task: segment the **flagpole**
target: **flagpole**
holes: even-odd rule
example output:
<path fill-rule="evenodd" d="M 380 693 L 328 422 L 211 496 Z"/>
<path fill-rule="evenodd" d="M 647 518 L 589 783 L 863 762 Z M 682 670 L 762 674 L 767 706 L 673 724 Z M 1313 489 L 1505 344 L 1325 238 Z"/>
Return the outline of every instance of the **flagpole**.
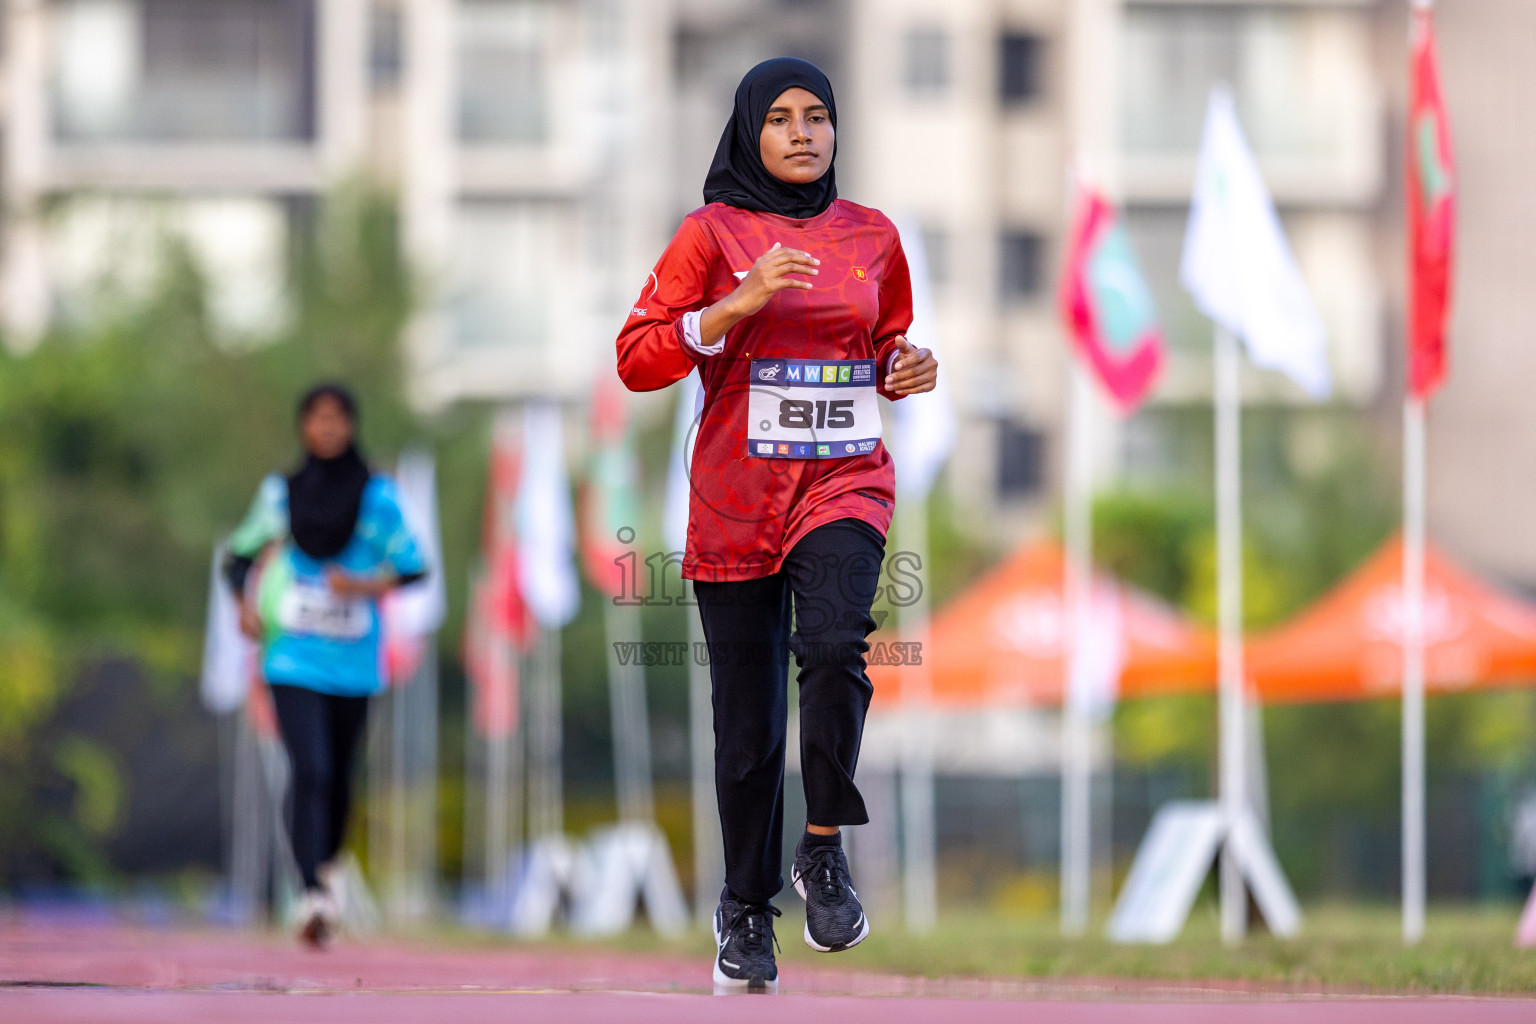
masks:
<path fill-rule="evenodd" d="M 409 870 L 407 866 L 408 801 L 407 795 L 406 747 L 408 742 L 407 699 L 411 680 L 403 679 L 395 682 L 389 694 L 391 738 L 389 744 L 390 762 L 389 805 L 389 869 L 387 880 L 378 879 L 387 886 L 382 893 L 388 913 L 398 919 L 409 913 L 406 908 Z"/>
<path fill-rule="evenodd" d="M 503 914 L 508 910 L 511 893 L 511 852 L 520 845 L 524 809 L 521 731 L 528 716 L 515 705 L 511 710 L 510 728 L 488 719 L 483 751 L 484 775 L 485 823 L 483 833 L 486 891 L 493 914 Z M 486 666 L 485 671 L 494 679 L 521 677 L 516 663 L 519 657 L 506 634 L 496 634 L 489 639 L 486 655 L 500 664 Z M 520 685 L 510 697 L 514 702 L 527 703 Z M 473 724 L 473 704 L 468 709 Z"/>
<path fill-rule="evenodd" d="M 1418 944 L 1424 932 L 1426 856 L 1425 803 L 1425 687 L 1423 608 L 1424 597 L 1426 416 L 1424 399 L 1408 396 L 1404 404 L 1404 499 L 1403 604 L 1405 611 L 1403 661 L 1402 722 L 1402 790 L 1403 937 L 1406 945 Z"/>
<path fill-rule="evenodd" d="M 510 736 L 498 733 L 487 736 L 485 754 L 485 823 L 483 836 L 487 895 L 494 913 L 503 913 L 509 896 L 508 857 L 511 846 L 509 841 L 510 825 L 509 797 L 510 783 Z"/>
<path fill-rule="evenodd" d="M 901 703 L 897 773 L 900 831 L 897 840 L 901 855 L 904 920 L 909 933 L 927 933 L 934 928 L 937 918 L 937 845 L 935 815 L 935 759 L 931 720 L 933 691 L 932 665 L 925 654 L 930 630 L 930 598 L 925 587 L 919 587 L 914 602 L 898 611 L 901 639 L 915 645 L 920 657 L 901 671 Z M 900 544 L 920 572 L 926 570 L 930 559 L 928 499 L 936 476 L 954 441 L 953 418 L 942 376 L 929 394 L 912 396 L 892 408 L 896 424 L 897 500 L 894 527 Z M 933 345 L 935 328 L 932 288 L 922 233 L 917 219 L 902 215 L 899 226 L 912 278 L 912 318 L 907 337 L 916 345 Z M 872 844 L 883 840 L 871 833 Z"/>
<path fill-rule="evenodd" d="M 1405 609 L 1402 708 L 1402 793 L 1403 937 L 1406 945 L 1418 944 L 1424 933 L 1426 856 L 1425 801 L 1425 673 L 1424 601 L 1426 436 L 1425 400 L 1409 395 L 1404 403 L 1404 506 L 1403 601 Z"/>
<path fill-rule="evenodd" d="M 909 933 L 929 933 L 936 924 L 937 904 L 934 754 L 931 734 L 932 680 L 929 658 L 920 656 L 917 664 L 906 667 L 903 673 L 902 765 L 900 795 L 903 836 L 903 879 L 905 923 Z M 914 497 L 898 506 L 900 543 L 914 556 L 920 571 L 928 566 L 929 549 L 926 501 Z M 919 652 L 928 646 L 929 618 L 927 589 L 920 589 L 915 603 L 902 610 L 901 630 L 904 641 L 919 643 Z"/>
<path fill-rule="evenodd" d="M 510 860 L 514 853 L 526 847 L 531 834 L 527 824 L 529 801 L 528 734 L 529 687 L 524 686 L 523 681 L 528 678 L 528 659 L 514 648 L 510 639 L 505 637 L 499 641 L 517 682 L 512 696 L 514 720 L 510 728 L 497 736 L 503 750 L 501 776 L 504 823 L 501 835 L 502 851 L 500 869 L 504 896 L 511 897 Z"/>
<path fill-rule="evenodd" d="M 422 748 L 417 766 L 421 794 L 418 801 L 417 833 L 415 837 L 415 866 L 421 887 L 419 916 L 437 917 L 439 907 L 440 890 L 437 882 L 439 861 L 438 798 L 439 755 L 441 746 L 441 719 L 438 711 L 440 687 L 439 666 L 436 659 L 438 632 L 428 634 L 421 675 L 416 684 L 416 691 L 423 721 L 420 738 Z"/>
<path fill-rule="evenodd" d="M 1215 420 L 1218 558 L 1219 680 L 1219 793 L 1227 840 L 1223 843 L 1220 864 L 1221 933 L 1224 943 L 1240 942 L 1246 927 L 1246 895 L 1239 863 L 1234 854 L 1230 836 L 1245 807 L 1244 709 L 1242 616 L 1243 610 L 1240 429 L 1241 401 L 1241 359 L 1234 333 L 1219 325 L 1215 329 Z"/>
<path fill-rule="evenodd" d="M 261 785 L 257 741 L 247 704 L 230 714 L 234 736 L 234 768 L 230 852 L 230 872 L 236 919 L 242 925 L 250 925 L 257 916 L 265 887 L 264 854 L 266 848 L 261 835 Z"/>
<path fill-rule="evenodd" d="M 1064 934 L 1078 937 L 1087 930 L 1091 889 L 1091 729 L 1084 695 L 1075 691 L 1089 630 L 1088 618 L 1092 557 L 1092 394 L 1086 372 L 1076 358 L 1070 358 L 1069 449 L 1065 495 L 1065 537 L 1067 553 L 1064 594 L 1067 617 L 1063 633 L 1062 688 L 1063 741 L 1062 750 L 1061 865 L 1061 927 Z"/>
<path fill-rule="evenodd" d="M 1426 535 L 1426 398 L 1414 395 L 1411 383 L 1404 401 L 1404 524 L 1403 581 L 1404 625 L 1402 711 L 1402 829 L 1403 938 L 1406 945 L 1416 945 L 1423 937 L 1426 893 L 1424 565 Z M 1413 10 L 1429 12 L 1433 7 L 1433 0 L 1410 0 Z M 1416 19 L 1410 19 L 1409 42 L 1413 47 Z"/>
<path fill-rule="evenodd" d="M 610 643 L 609 660 L 610 712 L 614 760 L 616 801 L 620 820 L 626 823 L 651 823 L 655 818 L 645 675 L 638 657 L 623 663 L 616 654 L 621 647 L 638 650 L 642 637 L 640 610 L 636 605 L 620 605 L 610 598 L 604 602 L 605 627 Z"/>
<path fill-rule="evenodd" d="M 554 627 L 543 627 L 539 631 L 533 689 L 534 703 L 529 718 L 530 763 L 529 838 L 533 841 L 560 835 L 563 831 L 562 720 L 560 630 Z"/>

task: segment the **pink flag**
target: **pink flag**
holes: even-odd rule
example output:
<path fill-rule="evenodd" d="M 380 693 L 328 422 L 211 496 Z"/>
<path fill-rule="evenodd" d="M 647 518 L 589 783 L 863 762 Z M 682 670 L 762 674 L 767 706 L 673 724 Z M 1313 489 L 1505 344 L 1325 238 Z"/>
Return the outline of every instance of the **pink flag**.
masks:
<path fill-rule="evenodd" d="M 516 727 L 519 683 L 517 652 L 528 648 L 535 636 L 518 579 L 517 502 L 522 460 L 517 440 L 505 419 L 498 422 L 493 436 L 486 501 L 482 548 L 483 568 L 472 583 L 464 642 L 465 671 L 474 689 L 474 723 L 486 737 L 506 736 Z"/>
<path fill-rule="evenodd" d="M 1076 216 L 1069 243 L 1069 254 L 1061 285 L 1061 313 L 1078 352 L 1123 413 L 1130 414 L 1149 393 L 1163 367 L 1165 346 L 1152 298 L 1123 225 L 1113 206 L 1092 188 L 1079 189 Z"/>

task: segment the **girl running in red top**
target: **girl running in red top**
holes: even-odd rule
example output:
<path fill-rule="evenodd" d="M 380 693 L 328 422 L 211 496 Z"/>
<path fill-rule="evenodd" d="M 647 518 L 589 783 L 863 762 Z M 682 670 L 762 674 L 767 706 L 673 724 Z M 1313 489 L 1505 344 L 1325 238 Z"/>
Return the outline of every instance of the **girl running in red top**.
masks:
<path fill-rule="evenodd" d="M 692 494 L 683 576 L 692 579 L 710 652 L 716 744 L 716 784 L 724 843 L 726 886 L 714 918 L 716 991 L 777 991 L 771 900 L 780 890 L 788 656 L 793 652 L 798 668 L 807 822 L 792 865 L 792 882 L 807 902 L 806 942 L 824 953 L 848 949 L 869 933 L 841 848 L 839 826 L 869 821 L 853 776 L 872 687 L 864 671 L 873 602 L 894 500 L 894 466 L 882 443 L 877 394 L 892 400 L 934 388 L 938 366 L 929 350 L 912 348 L 903 335 L 911 320 L 910 278 L 896 229 L 881 213 L 837 198 L 834 171 L 836 107 L 829 81 L 813 64 L 789 57 L 759 63 L 743 78 L 706 182 L 704 207 L 688 215 L 654 269 L 617 341 L 618 371 L 628 387 L 638 391 L 661 389 L 699 368 L 705 396 L 691 468 Z"/>

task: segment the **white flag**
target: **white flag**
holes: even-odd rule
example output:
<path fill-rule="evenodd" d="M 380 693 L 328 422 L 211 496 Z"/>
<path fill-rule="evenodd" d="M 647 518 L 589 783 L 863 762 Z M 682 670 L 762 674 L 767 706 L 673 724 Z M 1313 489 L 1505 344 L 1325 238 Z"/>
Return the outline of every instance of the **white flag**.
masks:
<path fill-rule="evenodd" d="M 1315 399 L 1326 398 L 1332 389 L 1323 324 L 1288 244 L 1268 190 L 1239 126 L 1230 90 L 1218 84 L 1210 93 L 1180 271 L 1181 281 L 1203 313 L 1244 340 L 1253 363 L 1285 373 Z"/>
<path fill-rule="evenodd" d="M 663 529 L 665 542 L 670 552 L 685 551 L 691 490 L 691 463 L 703 401 L 703 392 L 697 368 L 677 384 L 678 394 L 675 412 L 673 441 L 665 501 Z"/>
<path fill-rule="evenodd" d="M 441 543 L 435 475 L 435 461 L 430 451 L 413 449 L 403 454 L 398 464 L 395 477 L 405 521 L 416 539 L 427 566 L 427 578 L 399 589 L 389 595 L 384 607 L 386 629 L 396 635 L 423 638 L 440 628 L 446 615 L 446 589 L 441 556 Z"/>
<path fill-rule="evenodd" d="M 205 707 L 218 715 L 238 709 L 244 702 L 248 692 L 258 651 L 256 644 L 244 636 L 239 627 L 239 615 L 236 601 L 223 577 L 222 568 L 227 549 L 221 543 L 214 551 L 209 583 L 209 596 L 205 629 L 205 642 L 200 682 L 200 694 Z"/>
<path fill-rule="evenodd" d="M 941 371 L 933 391 L 907 397 L 892 405 L 896 429 L 891 453 L 896 465 L 896 486 L 898 494 L 903 500 L 923 501 L 953 448 L 957 431 L 956 419 L 947 391 L 945 374 Z M 931 283 L 921 231 L 914 220 L 904 217 L 897 225 L 911 276 L 913 318 L 906 336 L 913 346 L 935 349 L 936 330 Z"/>
<path fill-rule="evenodd" d="M 517 497 L 518 576 L 523 597 L 537 622 L 544 628 L 557 629 L 569 623 L 579 608 L 580 592 L 574 564 L 575 529 L 566 470 L 560 406 L 552 401 L 531 401 L 524 408 L 521 479 Z"/>

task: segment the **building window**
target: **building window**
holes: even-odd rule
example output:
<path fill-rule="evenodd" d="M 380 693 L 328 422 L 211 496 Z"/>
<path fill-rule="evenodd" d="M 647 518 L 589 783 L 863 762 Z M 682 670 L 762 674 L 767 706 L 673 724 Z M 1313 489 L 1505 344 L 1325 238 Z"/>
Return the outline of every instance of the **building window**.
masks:
<path fill-rule="evenodd" d="M 1044 268 L 1044 239 L 1037 233 L 1026 230 L 1009 230 L 1001 237 L 1000 268 L 1000 293 L 1005 302 L 1015 302 L 1032 299 L 1039 295 L 1043 286 Z"/>
<path fill-rule="evenodd" d="M 568 245 L 577 232 L 574 212 L 567 204 L 530 200 L 461 202 L 456 209 L 455 249 L 447 274 L 447 298 L 454 339 L 459 348 L 538 351 L 549 342 L 553 312 L 560 300 L 562 284 L 557 274 L 563 260 L 572 256 Z"/>
<path fill-rule="evenodd" d="M 549 133 L 547 45 L 554 26 L 548 4 L 529 0 L 463 0 L 458 9 L 459 130 L 461 140 L 472 143 L 523 144 L 546 141 Z"/>
<path fill-rule="evenodd" d="M 921 236 L 929 281 L 936 288 L 947 284 L 951 275 L 951 257 L 950 234 L 945 228 L 930 225 L 922 227 Z"/>
<path fill-rule="evenodd" d="M 678 82 L 691 85 L 699 80 L 708 70 L 711 56 L 718 52 L 719 42 L 715 35 L 684 24 L 677 29 L 673 38 L 673 72 Z"/>
<path fill-rule="evenodd" d="M 1219 82 L 1231 85 L 1245 135 L 1258 155 L 1322 161 L 1348 160 L 1356 140 L 1371 139 L 1366 151 L 1374 153 L 1372 20 L 1369 14 L 1274 4 L 1251 10 L 1244 5 L 1128 6 L 1122 31 L 1122 63 L 1119 69 L 1120 137 L 1129 155 L 1193 157 L 1198 148 L 1211 86 Z"/>
<path fill-rule="evenodd" d="M 1030 426 L 1009 420 L 1000 420 L 998 424 L 997 492 L 1000 500 L 1032 498 L 1041 492 L 1044 478 L 1044 437 L 1040 431 Z"/>
<path fill-rule="evenodd" d="M 168 240 L 184 246 L 199 268 L 207 315 L 216 327 L 242 338 L 269 337 L 287 325 L 289 291 L 285 288 L 288 259 L 298 226 L 292 205 L 271 197 L 198 195 L 177 198 L 83 192 L 61 198 L 49 214 L 47 239 L 56 312 L 63 322 L 82 326 L 102 322 L 118 301 L 146 301 L 174 263 Z"/>
<path fill-rule="evenodd" d="M 999 67 L 999 96 L 1004 105 L 1021 105 L 1038 99 L 1043 89 L 1042 65 L 1044 44 L 1040 36 L 1024 33 L 1004 34 L 1000 42 Z"/>
<path fill-rule="evenodd" d="M 315 0 L 97 0 L 69 0 L 58 7 L 53 93 L 56 133 L 63 141 L 252 141 L 312 139 L 314 131 Z"/>
<path fill-rule="evenodd" d="M 377 3 L 373 5 L 370 21 L 370 76 L 372 88 L 379 91 L 391 90 L 398 87 L 402 78 L 404 55 L 404 13 L 400 6 L 392 3 Z"/>
<path fill-rule="evenodd" d="M 935 96 L 946 90 L 950 84 L 949 41 L 947 33 L 939 29 L 922 28 L 910 30 L 905 36 L 903 70 L 904 84 L 910 93 L 917 96 Z"/>

